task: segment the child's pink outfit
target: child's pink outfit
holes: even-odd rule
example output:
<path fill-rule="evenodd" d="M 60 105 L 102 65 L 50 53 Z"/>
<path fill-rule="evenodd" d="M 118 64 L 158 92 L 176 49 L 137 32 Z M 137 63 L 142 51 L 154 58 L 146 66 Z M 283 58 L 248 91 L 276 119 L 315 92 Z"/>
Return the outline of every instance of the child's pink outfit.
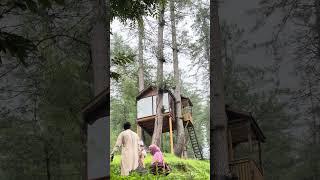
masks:
<path fill-rule="evenodd" d="M 161 152 L 159 147 L 153 144 L 149 146 L 150 152 L 153 156 L 152 160 L 152 164 L 154 164 L 156 162 L 160 163 L 158 164 L 163 164 L 164 161 L 162 152 Z"/>
<path fill-rule="evenodd" d="M 152 156 L 151 172 L 156 175 L 157 174 L 162 174 L 168 175 L 170 173 L 171 169 L 164 161 L 164 158 L 162 153 L 159 147 L 153 144 L 149 146 L 149 148 L 150 152 L 153 157 Z"/>

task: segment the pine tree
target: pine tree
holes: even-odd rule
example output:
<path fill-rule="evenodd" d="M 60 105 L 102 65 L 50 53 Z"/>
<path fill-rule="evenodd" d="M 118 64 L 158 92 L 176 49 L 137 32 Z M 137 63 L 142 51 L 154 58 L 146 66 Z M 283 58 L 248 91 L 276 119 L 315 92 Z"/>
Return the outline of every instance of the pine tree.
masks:
<path fill-rule="evenodd" d="M 210 144 L 212 148 L 211 159 L 212 163 L 211 167 L 213 171 L 211 176 L 215 179 L 220 180 L 226 180 L 230 175 L 228 156 L 227 135 L 227 120 L 225 112 L 224 90 L 223 65 L 221 53 L 222 46 L 220 29 L 218 7 L 218 0 L 210 0 L 210 22 L 211 26 L 210 33 L 210 86 L 211 86 L 210 91 L 211 96 L 210 101 Z"/>
<path fill-rule="evenodd" d="M 158 23 L 158 45 L 157 60 L 158 64 L 157 69 L 157 90 L 158 92 L 156 100 L 157 103 L 156 108 L 156 119 L 154 125 L 154 131 L 152 137 L 152 144 L 157 144 L 160 148 L 161 142 L 162 129 L 163 121 L 163 90 L 164 86 L 163 81 L 163 64 L 165 60 L 163 51 L 164 51 L 163 33 L 165 24 L 164 16 L 165 6 L 165 2 L 161 0 L 160 5 Z"/>
<path fill-rule="evenodd" d="M 171 22 L 172 40 L 173 61 L 174 77 L 175 82 L 175 86 L 176 114 L 176 120 L 175 118 L 176 123 L 177 133 L 177 137 L 175 147 L 175 154 L 179 157 L 181 157 L 185 147 L 185 138 L 183 122 L 182 115 L 181 91 L 181 86 L 179 68 L 178 63 L 179 65 L 178 56 L 178 50 L 176 30 L 175 9 L 175 4 L 174 0 L 170 0 L 170 18 Z"/>

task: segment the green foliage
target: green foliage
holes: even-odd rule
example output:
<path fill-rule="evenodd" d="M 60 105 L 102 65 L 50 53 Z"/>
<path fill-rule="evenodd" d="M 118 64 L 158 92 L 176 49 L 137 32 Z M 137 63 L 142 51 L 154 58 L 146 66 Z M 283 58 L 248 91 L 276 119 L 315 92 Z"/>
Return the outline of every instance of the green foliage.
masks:
<path fill-rule="evenodd" d="M 114 157 L 114 161 L 110 164 L 111 171 L 111 179 L 191 179 L 209 179 L 210 175 L 210 165 L 209 161 L 202 160 L 186 159 L 181 159 L 171 154 L 168 154 L 164 153 L 164 158 L 166 163 L 167 162 L 172 169 L 172 172 L 167 176 L 156 176 L 152 174 L 148 173 L 143 175 L 142 176 L 136 173 L 130 174 L 130 176 L 126 177 L 124 177 L 120 176 L 120 166 L 121 158 L 119 155 Z M 145 160 L 145 163 L 146 167 L 149 167 L 151 163 L 151 155 L 148 155 Z"/>
<path fill-rule="evenodd" d="M 41 9 L 51 8 L 54 4 L 62 5 L 64 4 L 64 0 L 36 0 L 38 1 L 32 0 L 5 0 L 5 1 L 3 4 L 10 9 L 19 9 L 25 11 L 25 10 L 29 10 L 33 12 L 34 13 L 38 12 Z"/>
<path fill-rule="evenodd" d="M 111 18 L 118 17 L 122 22 L 126 22 L 128 20 L 136 21 L 138 19 L 142 16 L 147 15 L 154 15 L 154 14 L 156 10 L 156 4 L 159 0 L 112 0 L 111 3 Z"/>
<path fill-rule="evenodd" d="M 21 90 L 28 92 L 22 94 L 22 101 L 15 101 L 19 108 L 15 110 L 11 110 L 9 119 L 11 125 L 2 128 L 3 131 L 10 131 L 9 136 L 5 137 L 6 141 L 1 141 L 1 147 L 9 146 L 0 152 L 0 155 L 7 158 L 1 160 L 1 171 L 8 176 L 7 180 L 14 179 L 47 179 L 48 177 L 52 179 L 79 179 L 80 175 L 81 151 L 80 131 L 81 119 L 81 107 L 88 102 L 91 96 L 89 78 L 83 59 L 87 52 L 85 48 L 76 44 L 69 44 L 70 41 L 63 41 L 58 45 L 50 42 L 50 46 L 44 48 L 40 47 L 38 51 L 42 58 L 35 56 L 29 64 L 29 68 L 24 68 L 13 75 L 13 79 L 19 83 L 13 82 L 13 86 L 19 86 L 26 87 Z M 41 22 L 36 29 L 32 28 L 28 29 L 33 24 L 29 23 L 25 24 L 22 30 L 27 29 L 41 38 L 48 33 L 48 24 Z M 31 15 L 30 21 L 36 16 Z M 2 123 L 5 117 L 1 117 Z M 13 143 L 5 143 L 10 140 Z M 15 151 L 8 151 L 13 148 Z M 63 49 L 58 47 L 63 45 Z M 77 46 L 76 50 L 72 49 Z M 0 113 L 3 113 L 2 108 Z"/>
<path fill-rule="evenodd" d="M 122 69 L 135 62 L 136 54 L 134 54 L 132 49 L 127 45 L 124 44 L 122 37 L 118 35 L 115 33 L 113 36 L 112 47 L 111 61 L 111 65 L 114 67 L 120 67 L 120 70 L 122 67 Z M 117 81 L 119 81 L 121 76 L 120 71 L 119 72 L 111 71 L 111 77 Z"/>
<path fill-rule="evenodd" d="M 27 65 L 25 61 L 26 58 L 30 52 L 34 51 L 36 47 L 35 46 L 32 41 L 23 37 L 19 35 L 14 34 L 0 31 L 0 54 L 1 52 L 6 53 L 10 53 L 11 56 L 16 57 L 18 58 L 23 65 Z M 1 63 L 1 58 L 0 61 Z"/>
<path fill-rule="evenodd" d="M 81 159 L 79 131 L 80 131 L 80 108 L 88 101 L 90 96 L 89 89 L 85 82 L 85 71 L 70 60 L 68 63 L 62 65 L 58 64 L 48 64 L 42 68 L 46 69 L 39 80 L 42 87 L 36 90 L 37 94 L 33 99 L 37 98 L 36 107 L 32 101 L 32 106 L 27 108 L 27 112 L 21 117 L 16 116 L 2 117 L 1 122 L 4 126 L 0 129 L 3 139 L 0 152 L 1 156 L 6 157 L 2 161 L 0 168 L 4 173 L 8 175 L 7 179 L 47 179 L 47 167 L 49 170 L 51 179 L 79 179 L 80 169 L 78 165 Z M 48 159 L 49 165 L 45 160 Z"/>
<path fill-rule="evenodd" d="M 113 63 L 116 65 L 123 66 L 127 64 L 128 63 L 132 63 L 134 61 L 134 57 L 137 55 L 132 54 L 128 54 L 124 52 L 116 52 L 118 53 L 114 54 L 114 59 L 112 59 Z"/>
<path fill-rule="evenodd" d="M 10 54 L 13 57 L 17 57 L 20 62 L 24 65 L 27 65 L 25 60 L 31 52 L 37 51 L 36 46 L 32 40 L 28 38 L 18 34 L 12 32 L 0 31 L 0 53 Z M 6 0 L 3 2 L 1 2 L 1 8 L 0 6 L 1 11 L 0 20 L 4 21 L 3 20 L 5 16 L 9 14 L 14 10 L 26 11 L 28 10 L 36 14 L 37 13 L 46 9 L 51 8 L 53 4 L 63 5 L 65 0 L 40 0 L 36 1 L 32 0 Z M 1 63 L 1 58 L 0 61 Z"/>

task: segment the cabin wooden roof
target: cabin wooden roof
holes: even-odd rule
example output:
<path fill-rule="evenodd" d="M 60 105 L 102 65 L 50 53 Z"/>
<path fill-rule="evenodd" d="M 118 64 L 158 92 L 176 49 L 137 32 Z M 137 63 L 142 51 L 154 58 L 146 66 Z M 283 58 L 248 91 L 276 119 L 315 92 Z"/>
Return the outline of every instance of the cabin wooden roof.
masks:
<path fill-rule="evenodd" d="M 148 87 L 139 92 L 139 93 L 136 98 L 136 100 L 143 99 L 141 98 L 147 97 L 148 92 L 153 91 L 157 91 L 157 88 L 154 86 L 148 86 Z M 182 95 L 181 96 L 181 100 L 187 100 L 191 107 L 192 106 L 193 106 L 192 102 L 191 102 L 190 98 L 186 97 Z M 168 92 L 175 101 L 175 97 L 173 93 L 169 90 L 167 89 L 162 90 L 165 92 Z"/>
<path fill-rule="evenodd" d="M 191 101 L 190 98 L 186 97 L 181 95 L 181 100 L 187 100 L 190 106 L 194 106 L 193 105 Z"/>
<path fill-rule="evenodd" d="M 106 108 L 111 106 L 109 106 L 110 102 L 110 92 L 109 88 L 108 88 L 104 90 L 90 101 L 89 103 L 82 108 L 82 114 L 84 119 L 87 123 L 92 124 L 98 119 L 103 117 L 110 116 L 110 110 Z"/>
<path fill-rule="evenodd" d="M 136 100 L 143 99 L 141 98 L 148 97 L 148 95 L 147 94 L 151 91 L 155 91 L 155 92 L 157 91 L 157 87 L 153 86 L 150 86 L 146 88 L 139 92 L 139 93 L 136 98 Z M 175 98 L 173 94 L 170 90 L 166 89 L 163 89 L 164 94 L 165 93 L 169 93 L 170 97 L 171 96 L 174 100 Z M 157 94 L 156 92 L 155 94 Z"/>
<path fill-rule="evenodd" d="M 145 94 L 150 91 L 154 91 L 157 90 L 155 86 L 150 86 L 146 88 L 139 92 L 139 93 L 136 98 L 137 100 L 142 98 L 142 96 L 143 98 Z"/>
<path fill-rule="evenodd" d="M 231 107 L 227 105 L 226 108 L 226 112 L 228 119 L 228 125 L 230 128 L 232 132 L 232 137 L 233 141 L 235 144 L 244 142 L 248 141 L 248 133 L 252 133 L 254 141 L 255 140 L 257 140 L 261 142 L 265 142 L 266 137 L 264 135 L 257 122 L 253 117 L 251 113 L 242 111 Z M 250 130 L 249 131 L 249 126 L 250 126 Z"/>

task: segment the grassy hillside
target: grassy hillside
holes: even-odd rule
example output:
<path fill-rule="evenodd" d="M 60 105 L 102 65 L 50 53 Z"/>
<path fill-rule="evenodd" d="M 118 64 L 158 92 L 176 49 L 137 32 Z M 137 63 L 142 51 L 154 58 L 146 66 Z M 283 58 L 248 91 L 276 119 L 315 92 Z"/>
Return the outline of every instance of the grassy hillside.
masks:
<path fill-rule="evenodd" d="M 168 179 L 197 179 L 202 180 L 209 179 L 210 169 L 210 164 L 208 160 L 182 159 L 181 159 L 170 154 L 164 154 L 165 161 L 167 162 L 172 169 L 172 172 L 167 176 L 155 176 L 149 173 L 142 175 L 142 176 L 138 174 L 134 173 L 127 177 L 121 177 L 120 174 L 120 161 L 121 157 L 119 155 L 115 156 L 114 160 L 111 164 L 111 179 L 146 179 L 144 180 L 155 179 L 163 180 Z M 151 155 L 148 155 L 145 160 L 146 167 L 148 167 L 151 163 Z"/>

